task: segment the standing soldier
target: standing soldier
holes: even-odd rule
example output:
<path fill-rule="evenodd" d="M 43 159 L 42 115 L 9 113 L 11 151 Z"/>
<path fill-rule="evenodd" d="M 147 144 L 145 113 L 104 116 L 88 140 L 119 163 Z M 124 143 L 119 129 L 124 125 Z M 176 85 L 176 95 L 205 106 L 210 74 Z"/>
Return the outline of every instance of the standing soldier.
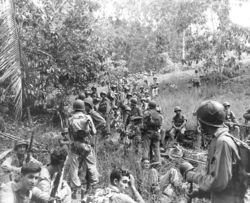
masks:
<path fill-rule="evenodd" d="M 91 97 L 93 98 L 97 98 L 98 97 L 97 88 L 94 84 L 91 88 L 92 92 Z"/>
<path fill-rule="evenodd" d="M 134 116 L 130 118 L 130 123 L 127 128 L 128 128 L 127 131 L 129 135 L 128 136 L 129 140 L 130 139 L 133 146 L 134 150 L 136 154 L 139 154 L 140 149 L 141 137 L 142 120 L 142 117 L 140 116 Z"/>
<path fill-rule="evenodd" d="M 148 107 L 148 102 L 147 102 L 145 97 L 141 98 L 141 106 L 143 113 Z"/>
<path fill-rule="evenodd" d="M 111 135 L 110 129 L 111 115 L 110 116 L 111 110 L 111 105 L 109 100 L 108 100 L 106 92 L 102 91 L 100 94 L 100 95 L 102 99 L 100 103 L 99 104 L 98 110 L 101 114 L 101 115 L 106 121 L 106 132 L 104 136 L 103 134 L 104 138 L 106 138 Z"/>
<path fill-rule="evenodd" d="M 105 120 L 98 112 L 93 109 L 93 103 L 92 99 L 85 99 L 84 104 L 85 102 L 85 110 L 88 115 L 90 115 L 92 119 L 97 130 L 103 132 L 101 131 L 105 130 L 106 125 L 106 121 Z"/>
<path fill-rule="evenodd" d="M 234 134 L 236 138 L 240 139 L 240 130 L 239 126 L 234 125 L 239 123 L 238 122 L 234 114 L 231 110 L 230 107 L 230 103 L 228 102 L 224 102 L 223 104 L 225 111 L 225 123 L 228 127 L 230 132 L 233 131 L 234 131 L 236 132 L 232 134 Z"/>
<path fill-rule="evenodd" d="M 73 192 L 72 198 L 76 198 L 77 189 L 81 186 L 81 182 L 78 176 L 78 171 L 81 166 L 80 159 L 85 166 L 86 164 L 87 171 L 86 175 L 87 183 L 87 190 L 89 190 L 98 182 L 99 176 L 96 165 L 96 160 L 93 149 L 91 146 L 91 135 L 96 135 L 96 130 L 91 117 L 85 114 L 84 102 L 80 100 L 76 100 L 73 105 L 74 113 L 69 119 L 69 132 L 72 144 L 70 146 L 69 154 L 66 160 L 66 168 L 69 168 L 69 172 L 66 176 L 70 183 L 71 188 Z"/>
<path fill-rule="evenodd" d="M 28 154 L 27 156 L 27 153 L 28 145 L 27 141 L 18 141 L 15 143 L 14 150 L 14 154 L 6 159 L 2 164 L 1 166 L 2 170 L 8 174 L 11 181 L 19 182 L 21 171 L 21 167 L 26 164 Z M 38 165 L 42 166 L 42 163 L 37 160 L 31 156 L 29 161 L 30 163 L 34 163 Z"/>
<path fill-rule="evenodd" d="M 181 108 L 178 106 L 177 105 L 174 109 L 174 111 L 176 114 L 173 118 L 172 123 L 172 127 L 170 131 L 170 135 L 172 139 L 172 140 L 177 139 L 178 141 L 178 137 L 176 138 L 177 134 L 178 136 L 180 132 L 181 135 L 185 135 L 184 134 L 186 130 L 186 125 L 187 121 L 186 117 L 182 114 L 181 113 Z"/>
<path fill-rule="evenodd" d="M 154 77 L 153 80 L 153 84 L 151 86 L 152 96 L 153 98 L 157 96 L 158 96 L 159 90 L 159 86 L 158 88 L 159 85 L 157 81 L 157 77 Z"/>
<path fill-rule="evenodd" d="M 157 106 L 155 101 L 150 101 L 148 110 L 144 112 L 143 119 L 143 125 L 142 142 L 143 154 L 143 158 L 150 158 L 151 163 L 152 162 L 159 162 L 160 165 L 160 139 L 161 141 L 160 134 L 159 130 L 160 131 L 162 124 L 162 116 L 157 112 L 156 107 Z"/>
<path fill-rule="evenodd" d="M 194 167 L 188 162 L 183 162 L 180 166 L 180 171 L 186 180 L 191 183 L 193 182 L 198 185 L 198 190 L 194 190 L 190 195 L 191 197 L 196 198 L 210 197 L 211 203 L 244 203 L 244 198 L 247 188 L 247 183 L 246 172 L 243 172 L 243 169 L 241 165 L 240 154 L 238 147 L 232 137 L 229 133 L 227 128 L 224 127 L 225 113 L 223 105 L 216 101 L 204 101 L 199 107 L 196 112 L 197 118 L 202 132 L 211 136 L 212 139 L 210 143 L 208 151 L 207 168 L 206 174 L 193 171 Z"/>
<path fill-rule="evenodd" d="M 136 104 L 138 103 L 136 98 L 132 98 L 130 101 L 131 113 L 130 112 L 131 117 L 139 117 L 137 116 L 142 117 L 142 112 L 141 108 Z"/>

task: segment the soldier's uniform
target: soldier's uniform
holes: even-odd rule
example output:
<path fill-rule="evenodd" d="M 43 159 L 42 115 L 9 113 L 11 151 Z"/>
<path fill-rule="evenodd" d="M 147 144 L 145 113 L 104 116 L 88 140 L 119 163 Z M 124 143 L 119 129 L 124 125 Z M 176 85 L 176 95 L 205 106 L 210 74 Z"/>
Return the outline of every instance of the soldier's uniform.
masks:
<path fill-rule="evenodd" d="M 66 160 L 66 167 L 70 172 L 65 175 L 70 183 L 72 190 L 75 189 L 81 185 L 81 182 L 78 176 L 79 165 L 79 161 L 82 160 L 83 164 L 85 164 L 87 169 L 87 182 L 88 186 L 94 185 L 98 182 L 99 176 L 96 165 L 96 161 L 93 149 L 92 149 L 90 141 L 91 132 L 92 130 L 92 134 L 96 134 L 96 130 L 93 122 L 90 116 L 87 115 L 80 111 L 84 111 L 84 102 L 79 101 L 75 101 L 73 105 L 74 110 L 77 111 L 73 115 L 69 120 L 69 131 L 71 138 L 73 142 L 70 147 L 70 151 Z"/>
<path fill-rule="evenodd" d="M 100 94 L 102 97 L 102 95 L 104 96 L 100 103 L 99 104 L 98 108 L 98 112 L 100 112 L 102 116 L 106 121 L 106 135 L 103 136 L 107 136 L 111 134 L 110 130 L 111 116 L 111 106 L 110 101 L 106 98 L 107 94 L 105 92 L 101 92 Z"/>
<path fill-rule="evenodd" d="M 230 107 L 230 106 L 229 102 L 224 102 L 223 105 L 225 109 L 225 123 L 229 128 L 229 130 L 230 132 L 235 131 L 234 135 L 239 139 L 240 139 L 240 130 L 239 126 L 233 126 L 233 124 L 237 124 L 238 123 L 235 115 L 230 109 L 226 109 Z"/>
<path fill-rule="evenodd" d="M 146 158 L 150 158 L 151 162 L 160 162 L 160 140 L 161 140 L 160 136 L 160 132 L 159 132 L 162 125 L 162 116 L 157 112 L 156 107 L 156 103 L 152 100 L 149 104 L 149 108 L 148 110 L 144 112 L 143 119 L 143 126 L 144 124 L 142 135 L 142 139 L 143 157 Z"/>
<path fill-rule="evenodd" d="M 57 173 L 52 177 L 51 176 L 47 168 L 43 166 L 40 175 L 40 179 L 38 183 L 37 188 L 38 188 L 42 191 L 48 194 L 49 196 L 51 193 L 51 191 L 53 187 L 53 184 L 55 180 Z M 60 197 L 60 202 L 63 203 L 71 203 L 71 190 L 69 186 L 66 181 L 62 181 L 62 183 L 61 188 L 58 188 L 58 197 Z"/>
<path fill-rule="evenodd" d="M 10 182 L 6 184 L 2 184 L 0 187 L 0 203 L 47 203 L 49 199 L 49 195 L 46 195 L 48 194 L 42 192 L 41 190 L 36 187 L 35 187 L 27 194 L 24 193 L 21 189 L 22 189 L 22 185 L 19 183 L 14 182 Z"/>
<path fill-rule="evenodd" d="M 188 182 L 193 182 L 198 185 L 199 189 L 196 194 L 197 197 L 206 195 L 210 197 L 211 203 L 244 203 L 244 197 L 246 193 L 248 179 L 246 174 L 243 170 L 243 168 L 240 164 L 241 159 L 238 147 L 228 132 L 228 129 L 224 127 L 225 114 L 223 105 L 215 101 L 206 101 L 201 104 L 196 113 L 201 127 L 205 133 L 210 133 L 212 139 L 209 146 L 207 163 L 206 174 L 193 171 L 193 166 L 187 162 L 183 162 L 180 167 L 180 170 Z"/>
<path fill-rule="evenodd" d="M 21 168 L 26 162 L 27 154 L 26 154 L 21 158 L 23 159 L 18 158 L 17 154 L 15 152 L 14 154 L 7 158 L 6 159 L 2 164 L 1 166 L 2 170 L 10 177 L 6 177 L 6 182 L 11 181 L 19 182 L 21 172 Z M 15 144 L 14 151 L 15 151 L 18 146 L 22 145 L 26 145 L 26 149 L 28 146 L 27 142 L 23 141 L 19 141 Z M 39 165 L 42 166 L 42 163 L 35 159 L 34 157 L 30 156 L 30 161 L 27 163 L 34 163 Z"/>
<path fill-rule="evenodd" d="M 181 114 L 176 114 L 173 118 L 172 122 L 175 126 L 179 128 L 187 121 L 186 116 L 180 113 Z M 186 126 L 185 125 L 180 129 L 175 129 L 173 126 L 170 131 L 170 136 L 171 134 L 172 139 L 175 139 L 176 136 L 179 131 L 183 136 L 186 130 Z M 182 110 L 181 109 L 178 105 L 176 108 L 175 106 L 174 112 L 177 113 L 177 112 Z"/>

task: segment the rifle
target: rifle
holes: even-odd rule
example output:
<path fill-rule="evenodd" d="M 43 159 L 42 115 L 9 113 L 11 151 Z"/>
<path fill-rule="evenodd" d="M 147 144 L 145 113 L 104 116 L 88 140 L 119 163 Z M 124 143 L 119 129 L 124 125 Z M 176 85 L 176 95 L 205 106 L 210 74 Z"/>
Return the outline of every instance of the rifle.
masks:
<path fill-rule="evenodd" d="M 241 124 L 237 123 L 229 122 L 225 122 L 225 125 L 234 127 L 235 126 L 241 127 L 250 128 L 250 125 Z"/>
<path fill-rule="evenodd" d="M 29 146 L 28 147 L 26 161 L 25 159 L 26 164 L 28 164 L 30 160 L 32 149 L 33 142 L 34 136 L 34 131 L 33 131 L 31 136 Z"/>
<path fill-rule="evenodd" d="M 52 199 L 47 202 L 49 203 L 54 203 L 55 199 L 56 196 L 62 185 L 63 178 L 64 174 L 65 165 L 66 161 L 64 161 L 64 163 L 63 167 L 60 172 L 58 172 L 55 179 L 53 183 L 53 187 L 50 194 L 50 199 Z"/>
<path fill-rule="evenodd" d="M 190 183 L 189 192 L 190 195 L 193 191 L 193 183 L 194 182 Z M 192 197 L 189 197 L 187 201 L 187 203 L 192 203 Z"/>

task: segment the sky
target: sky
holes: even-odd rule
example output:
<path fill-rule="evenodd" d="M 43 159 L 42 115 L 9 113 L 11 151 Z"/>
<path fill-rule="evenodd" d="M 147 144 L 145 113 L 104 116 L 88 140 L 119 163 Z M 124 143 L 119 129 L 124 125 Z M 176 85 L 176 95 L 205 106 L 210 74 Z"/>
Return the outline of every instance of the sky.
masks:
<path fill-rule="evenodd" d="M 230 17 L 232 21 L 233 22 L 240 25 L 245 27 L 249 27 L 250 29 L 250 1 L 244 2 L 241 3 L 241 7 L 240 5 L 237 1 L 233 0 L 230 1 L 231 5 Z"/>

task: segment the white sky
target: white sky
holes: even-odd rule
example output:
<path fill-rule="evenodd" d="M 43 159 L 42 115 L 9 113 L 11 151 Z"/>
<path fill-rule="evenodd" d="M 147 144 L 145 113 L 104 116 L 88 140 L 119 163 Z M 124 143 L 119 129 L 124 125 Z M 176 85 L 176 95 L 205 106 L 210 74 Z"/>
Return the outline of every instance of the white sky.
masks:
<path fill-rule="evenodd" d="M 240 25 L 245 27 L 249 27 L 250 29 L 250 1 L 244 2 L 241 3 L 241 7 L 240 4 L 240 3 L 234 0 L 232 0 L 230 1 L 231 5 L 230 17 L 233 22 Z"/>

